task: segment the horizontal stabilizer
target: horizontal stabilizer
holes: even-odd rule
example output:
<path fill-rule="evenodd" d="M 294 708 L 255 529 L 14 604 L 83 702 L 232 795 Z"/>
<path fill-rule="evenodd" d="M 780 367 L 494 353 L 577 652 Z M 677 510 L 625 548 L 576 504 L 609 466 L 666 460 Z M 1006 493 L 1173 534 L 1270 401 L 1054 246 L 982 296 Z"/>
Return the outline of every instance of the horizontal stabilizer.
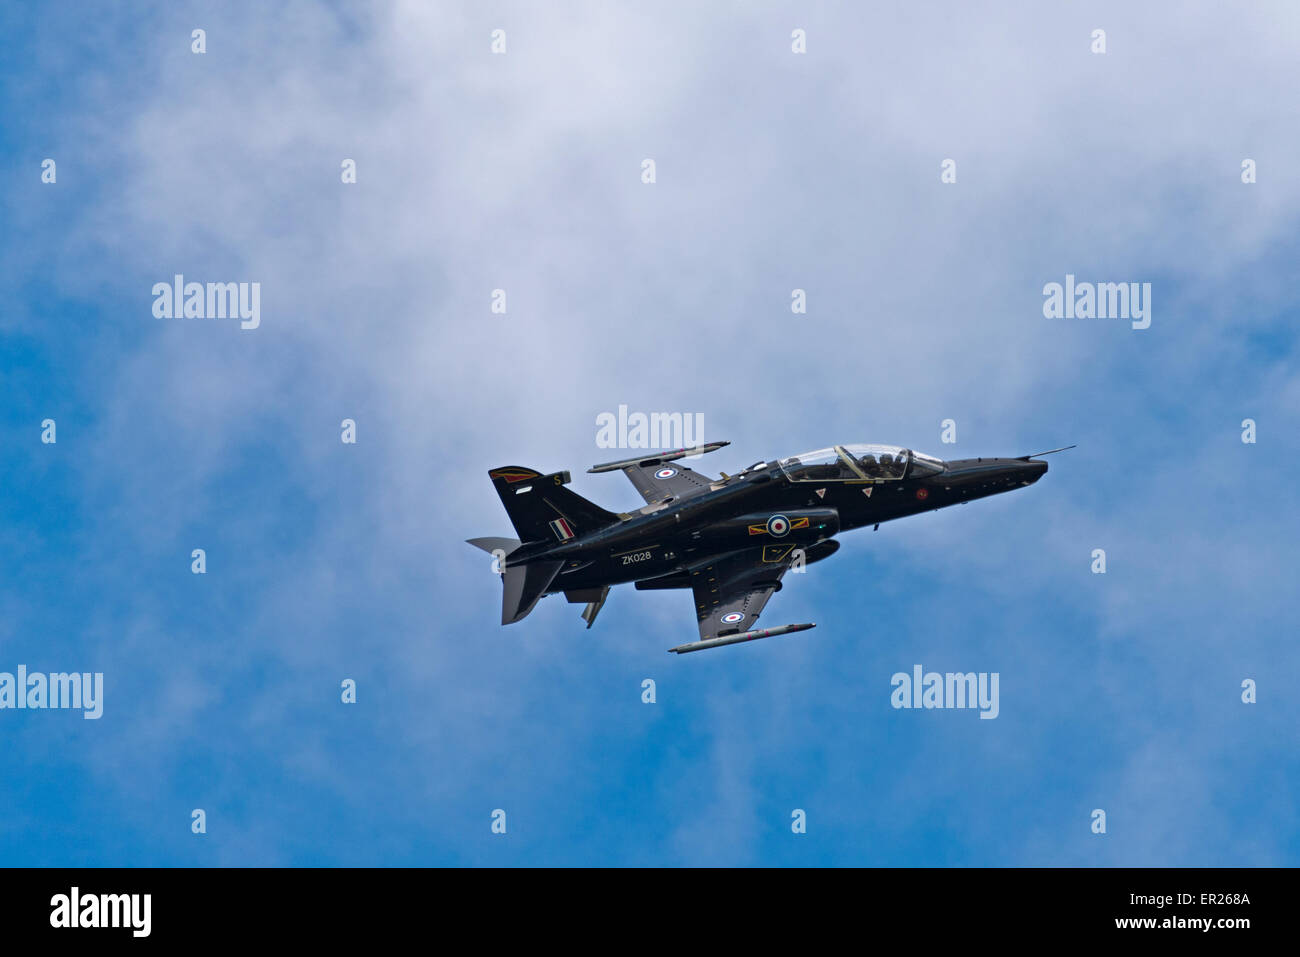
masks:
<path fill-rule="evenodd" d="M 518 548 L 521 543 L 517 539 L 502 537 L 482 537 L 466 540 L 466 542 L 488 553 L 494 553 L 499 550 L 508 555 Z"/>
<path fill-rule="evenodd" d="M 564 564 L 563 560 L 551 562 L 539 562 L 507 568 L 503 577 L 502 625 L 510 624 L 521 620 L 529 614 L 546 591 Z"/>

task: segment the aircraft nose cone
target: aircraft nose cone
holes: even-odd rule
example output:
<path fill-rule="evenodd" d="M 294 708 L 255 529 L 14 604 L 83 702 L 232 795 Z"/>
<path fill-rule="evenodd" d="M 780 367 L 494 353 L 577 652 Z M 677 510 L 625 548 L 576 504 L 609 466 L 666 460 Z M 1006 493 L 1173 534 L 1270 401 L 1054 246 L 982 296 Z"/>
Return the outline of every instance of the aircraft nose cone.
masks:
<path fill-rule="evenodd" d="M 945 489 L 956 493 L 958 500 L 976 498 L 1008 491 L 1033 484 L 1047 471 L 1048 465 L 1045 461 L 1002 458 L 953 460 L 940 478 Z"/>

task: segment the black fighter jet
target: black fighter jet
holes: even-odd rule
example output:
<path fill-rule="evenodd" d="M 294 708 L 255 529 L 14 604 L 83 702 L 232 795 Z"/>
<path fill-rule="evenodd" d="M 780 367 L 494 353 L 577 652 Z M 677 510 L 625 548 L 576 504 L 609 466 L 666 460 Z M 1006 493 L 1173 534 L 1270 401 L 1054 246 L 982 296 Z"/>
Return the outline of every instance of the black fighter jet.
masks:
<path fill-rule="evenodd" d="M 495 555 L 504 586 L 502 624 L 514 623 L 528 615 L 543 595 L 562 591 L 570 603 L 586 603 L 582 616 L 590 629 L 614 584 L 632 581 L 637 589 L 692 589 L 700 639 L 668 650 L 681 653 L 809 629 L 810 623 L 755 630 L 751 628 L 788 569 L 823 560 L 838 551 L 838 533 L 1032 485 L 1049 465 L 1033 456 L 945 461 L 908 449 L 886 445 L 841 445 L 751 466 L 738 473 L 711 479 L 677 462 L 683 458 L 712 452 L 730 443 L 715 442 L 593 466 L 589 473 L 623 471 L 648 504 L 632 513 L 612 513 L 567 489 L 569 472 L 544 473 L 511 465 L 488 473 L 520 538 L 472 538 L 469 543 Z"/>

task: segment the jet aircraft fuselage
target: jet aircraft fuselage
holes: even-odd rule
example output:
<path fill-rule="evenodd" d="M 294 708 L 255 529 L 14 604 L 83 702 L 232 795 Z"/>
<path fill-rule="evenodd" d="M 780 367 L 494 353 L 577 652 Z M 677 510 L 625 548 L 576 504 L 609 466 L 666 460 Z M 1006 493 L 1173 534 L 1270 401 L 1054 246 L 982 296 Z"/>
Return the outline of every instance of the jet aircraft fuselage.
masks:
<path fill-rule="evenodd" d="M 635 581 L 637 589 L 693 589 L 702 647 L 742 633 L 754 620 L 787 569 L 826 559 L 840 547 L 834 535 L 1034 484 L 1047 470 L 1047 463 L 1032 457 L 942 460 L 894 446 L 866 445 L 839 446 L 758 464 L 714 480 L 676 463 L 684 457 L 713 451 L 728 443 L 711 443 L 700 448 L 653 454 L 592 467 L 591 472 L 625 471 L 647 503 L 633 513 L 609 513 L 565 488 L 571 479 L 566 471 L 546 475 L 521 467 L 496 468 L 489 473 L 522 539 L 475 539 L 470 542 L 496 554 L 505 580 L 503 624 L 522 619 L 544 594 L 563 592 L 570 601 L 588 604 L 584 616 L 590 628 L 612 585 Z"/>

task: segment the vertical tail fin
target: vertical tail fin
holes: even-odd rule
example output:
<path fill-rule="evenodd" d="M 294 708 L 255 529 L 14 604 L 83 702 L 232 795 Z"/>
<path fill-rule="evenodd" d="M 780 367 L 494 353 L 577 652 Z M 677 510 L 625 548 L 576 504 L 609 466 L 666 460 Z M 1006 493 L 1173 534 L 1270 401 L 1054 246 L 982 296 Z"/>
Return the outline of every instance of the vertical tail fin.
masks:
<path fill-rule="evenodd" d="M 526 467 L 508 466 L 490 470 L 489 474 L 510 520 L 523 542 L 544 541 L 550 543 L 564 542 L 583 533 L 618 521 L 619 517 L 564 487 L 571 480 L 568 471 L 544 475 Z"/>

